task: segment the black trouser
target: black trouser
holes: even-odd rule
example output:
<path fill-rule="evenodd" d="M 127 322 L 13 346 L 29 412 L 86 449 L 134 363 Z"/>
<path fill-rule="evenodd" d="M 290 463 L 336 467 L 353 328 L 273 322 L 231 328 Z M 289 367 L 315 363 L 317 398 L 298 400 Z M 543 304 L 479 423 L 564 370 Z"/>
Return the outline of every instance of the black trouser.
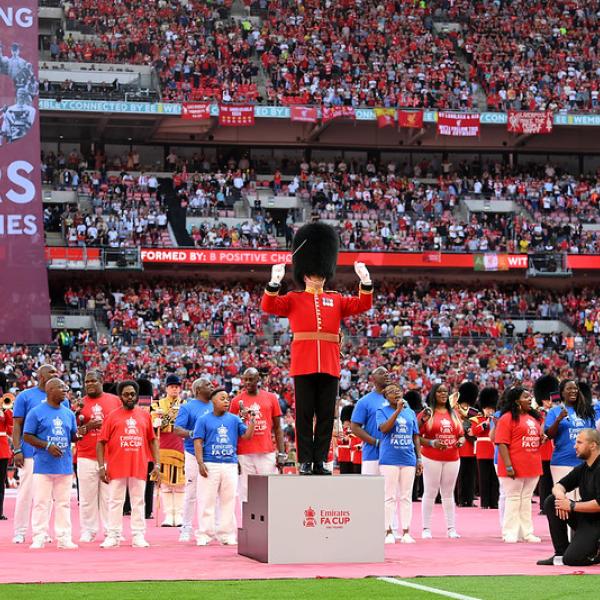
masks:
<path fill-rule="evenodd" d="M 3 511 L 5 492 L 7 473 L 8 464 L 9 458 L 0 459 L 0 516 L 4 514 Z"/>
<path fill-rule="evenodd" d="M 340 462 L 339 465 L 340 474 L 361 474 L 361 465 L 350 462 Z"/>
<path fill-rule="evenodd" d="M 580 513 L 570 513 L 569 519 L 565 521 L 558 518 L 555 509 L 555 497 L 551 495 L 546 498 L 543 506 L 547 517 L 555 555 L 563 557 L 563 564 L 573 566 L 584 566 L 596 563 L 593 559 L 597 556 L 600 540 L 600 519 L 594 522 Z M 570 544 L 568 537 L 568 526 L 574 530 Z"/>
<path fill-rule="evenodd" d="M 551 494 L 553 485 L 553 481 L 550 469 L 550 460 L 542 461 L 543 473 L 539 480 L 538 487 L 538 492 L 540 500 L 540 510 L 543 510 L 544 504 L 545 499 Z"/>
<path fill-rule="evenodd" d="M 499 482 L 495 471 L 493 459 L 478 459 L 477 463 L 479 483 L 480 499 L 480 504 L 481 508 L 498 508 L 499 490 Z"/>
<path fill-rule="evenodd" d="M 473 455 L 472 457 L 460 457 L 460 466 L 455 496 L 457 504 L 465 506 L 473 506 L 474 497 L 476 472 L 476 459 Z"/>
<path fill-rule="evenodd" d="M 418 475 L 420 476 L 416 476 L 413 485 L 412 498 L 413 502 L 418 501 L 422 498 L 423 494 L 423 479 L 422 475 Z"/>
<path fill-rule="evenodd" d="M 335 409 L 338 391 L 339 379 L 330 375 L 322 373 L 309 374 L 294 377 L 296 407 L 296 431 L 297 453 L 299 463 L 309 463 L 326 462 L 331 442 L 334 420 Z"/>

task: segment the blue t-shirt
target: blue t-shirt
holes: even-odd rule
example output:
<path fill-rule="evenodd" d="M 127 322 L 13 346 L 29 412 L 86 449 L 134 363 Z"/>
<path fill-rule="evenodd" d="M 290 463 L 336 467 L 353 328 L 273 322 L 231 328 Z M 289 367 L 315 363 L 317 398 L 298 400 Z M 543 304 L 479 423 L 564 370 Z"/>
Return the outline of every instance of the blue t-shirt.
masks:
<path fill-rule="evenodd" d="M 406 466 L 416 466 L 416 456 L 413 435 L 418 434 L 419 430 L 416 415 L 410 407 L 404 407 L 397 417 L 394 426 L 389 432 L 385 433 L 380 432 L 382 436 L 379 449 L 379 465 Z M 378 427 L 389 419 L 396 410 L 388 404 L 378 409 L 376 415 L 376 419 Z"/>
<path fill-rule="evenodd" d="M 213 411 L 213 406 L 211 401 L 206 403 L 200 400 L 194 399 L 181 406 L 175 421 L 175 426 L 190 430 L 193 434 L 197 420 L 202 416 Z M 193 438 L 184 438 L 184 450 L 194 456 L 194 442 Z"/>
<path fill-rule="evenodd" d="M 239 416 L 227 412 L 220 416 L 216 416 L 213 411 L 197 419 L 193 435 L 194 439 L 201 438 L 203 441 L 203 462 L 230 463 L 237 463 L 237 452 L 238 438 L 246 432 L 247 428 Z"/>
<path fill-rule="evenodd" d="M 368 434 L 377 439 L 381 439 L 382 435 L 378 429 L 376 417 L 377 410 L 381 407 L 388 404 L 383 395 L 375 391 L 371 392 L 360 398 L 353 410 L 351 420 L 355 423 L 361 425 Z M 365 442 L 362 447 L 362 461 L 379 460 L 379 452 L 378 448 Z"/>
<path fill-rule="evenodd" d="M 46 401 L 46 393 L 37 387 L 25 390 L 19 393 L 15 400 L 13 415 L 14 418 L 21 418 L 25 420 L 31 410 Z M 32 458 L 34 454 L 34 448 L 21 439 L 21 446 L 24 458 Z M 67 399 L 62 404 L 69 410 L 69 405 Z"/>
<path fill-rule="evenodd" d="M 554 448 L 550 464 L 557 466 L 570 466 L 575 467 L 582 463 L 581 459 L 577 458 L 574 446 L 578 434 L 585 428 L 595 428 L 595 423 L 594 419 L 590 418 L 583 419 L 577 416 L 574 408 L 570 406 L 565 406 L 569 415 L 559 423 L 557 434 L 554 438 Z M 548 411 L 545 422 L 545 431 L 555 423 L 562 410 L 562 406 L 556 406 Z"/>
<path fill-rule="evenodd" d="M 37 474 L 73 474 L 73 468 L 71 446 L 71 441 L 77 429 L 75 416 L 71 410 L 62 406 L 55 408 L 44 402 L 29 412 L 25 420 L 23 431 L 36 437 L 59 447 L 63 452 L 62 456 L 58 458 L 51 455 L 46 449 L 34 448 L 34 467 L 33 472 Z"/>

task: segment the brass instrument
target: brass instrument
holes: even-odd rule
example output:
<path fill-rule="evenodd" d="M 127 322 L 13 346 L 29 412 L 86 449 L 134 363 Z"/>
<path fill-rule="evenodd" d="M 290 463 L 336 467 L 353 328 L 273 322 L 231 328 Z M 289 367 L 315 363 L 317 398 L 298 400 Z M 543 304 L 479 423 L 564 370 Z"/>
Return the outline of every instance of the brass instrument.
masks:
<path fill-rule="evenodd" d="M 7 393 L 2 396 L 1 401 L 1 406 L 2 410 L 12 410 L 14 405 L 15 399 L 15 395 L 11 393 Z"/>

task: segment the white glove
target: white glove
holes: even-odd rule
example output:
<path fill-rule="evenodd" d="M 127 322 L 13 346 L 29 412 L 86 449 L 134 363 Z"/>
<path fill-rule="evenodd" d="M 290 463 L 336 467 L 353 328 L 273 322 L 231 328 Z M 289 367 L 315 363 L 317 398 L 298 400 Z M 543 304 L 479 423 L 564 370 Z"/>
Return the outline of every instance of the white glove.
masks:
<path fill-rule="evenodd" d="M 285 264 L 277 264 L 272 266 L 271 275 L 271 279 L 268 285 L 275 287 L 280 285 L 285 275 Z"/>
<path fill-rule="evenodd" d="M 356 273 L 360 280 L 361 284 L 366 285 L 370 285 L 372 284 L 369 272 L 367 268 L 364 263 L 360 262 L 354 262 L 354 269 Z"/>

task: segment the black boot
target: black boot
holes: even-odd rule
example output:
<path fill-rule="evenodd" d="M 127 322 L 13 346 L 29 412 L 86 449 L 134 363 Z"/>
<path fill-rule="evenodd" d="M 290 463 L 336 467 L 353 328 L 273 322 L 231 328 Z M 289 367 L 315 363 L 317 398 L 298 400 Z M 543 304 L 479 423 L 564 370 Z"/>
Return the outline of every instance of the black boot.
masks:
<path fill-rule="evenodd" d="M 315 475 L 325 475 L 329 476 L 332 475 L 331 471 L 329 470 L 325 467 L 323 462 L 316 462 L 314 465 L 312 472 Z"/>
<path fill-rule="evenodd" d="M 309 461 L 305 463 L 301 463 L 299 467 L 299 475 L 312 475 L 313 473 L 312 469 L 312 465 Z"/>

